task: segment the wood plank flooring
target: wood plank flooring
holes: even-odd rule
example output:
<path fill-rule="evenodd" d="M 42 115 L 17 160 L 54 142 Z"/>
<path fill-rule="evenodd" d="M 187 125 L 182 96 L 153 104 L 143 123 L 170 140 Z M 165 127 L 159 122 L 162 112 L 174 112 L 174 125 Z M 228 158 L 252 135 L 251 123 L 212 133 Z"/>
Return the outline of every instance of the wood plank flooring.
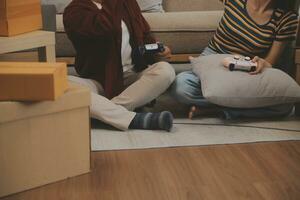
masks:
<path fill-rule="evenodd" d="M 92 154 L 92 173 L 66 180 L 58 183 L 52 184 L 5 198 L 3 200 L 110 200 L 220 200 L 241 200 L 245 199 L 262 200 L 279 200 L 300 199 L 300 142 L 285 142 L 211 146 L 187 148 L 175 148 L 144 150 L 99 152 Z"/>

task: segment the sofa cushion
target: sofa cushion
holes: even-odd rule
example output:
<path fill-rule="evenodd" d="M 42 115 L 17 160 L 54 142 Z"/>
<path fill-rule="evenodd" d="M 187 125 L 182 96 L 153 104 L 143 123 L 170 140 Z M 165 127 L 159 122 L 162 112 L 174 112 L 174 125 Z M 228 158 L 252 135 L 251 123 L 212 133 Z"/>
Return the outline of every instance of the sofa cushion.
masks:
<path fill-rule="evenodd" d="M 153 32 L 160 32 L 165 31 L 163 32 L 184 31 L 214 31 L 216 30 L 221 19 L 224 11 L 196 11 L 194 12 L 183 12 L 149 13 L 144 13 L 143 15 L 148 23 L 149 23 Z"/>
<path fill-rule="evenodd" d="M 219 10 L 223 10 L 223 4 L 218 0 L 211 0 L 213 1 L 205 0 L 163 0 L 163 7 L 166 12 L 183 11 L 206 11 Z"/>
<path fill-rule="evenodd" d="M 248 73 L 235 71 L 231 72 L 221 64 L 224 58 L 233 55 L 219 55 L 201 56 L 191 60 L 193 64 L 193 72 L 198 75 L 201 81 L 202 92 L 205 98 L 212 103 L 222 106 L 237 108 L 256 108 L 276 105 L 288 103 L 300 102 L 300 86 L 288 75 L 280 70 L 272 68 L 265 69 L 263 73 L 256 75 L 251 75 Z"/>
<path fill-rule="evenodd" d="M 172 52 L 172 54 L 200 54 L 205 47 L 207 47 L 210 40 L 213 36 L 215 31 L 181 31 L 183 32 L 178 31 L 174 32 L 154 32 L 154 35 L 157 40 L 161 42 L 165 45 L 171 48 Z"/>
<path fill-rule="evenodd" d="M 59 57 L 74 57 L 76 54 L 76 52 L 73 46 L 73 45 L 69 39 L 66 33 L 60 32 L 61 33 L 56 33 L 56 56 Z"/>
<path fill-rule="evenodd" d="M 159 13 L 143 13 L 143 15 L 151 27 L 152 32 L 158 32 L 189 31 L 214 31 L 216 30 L 221 19 L 224 11 L 203 11 L 195 12 L 181 12 Z M 63 22 L 63 15 L 56 15 L 57 28 L 57 32 L 65 32 Z"/>
<path fill-rule="evenodd" d="M 137 0 L 137 4 L 138 3 L 140 7 L 143 12 L 162 12 L 164 11 L 162 5 L 162 0 Z"/>
<path fill-rule="evenodd" d="M 140 7 L 143 12 L 163 12 L 162 1 L 163 0 L 137 0 L 138 3 Z M 61 14 L 62 12 L 63 14 L 65 7 L 73 0 L 41 0 L 41 3 L 44 5 L 55 5 L 56 7 L 57 13 Z"/>
<path fill-rule="evenodd" d="M 63 15 L 61 14 L 57 14 L 56 17 L 56 32 L 65 32 L 63 21 Z"/>

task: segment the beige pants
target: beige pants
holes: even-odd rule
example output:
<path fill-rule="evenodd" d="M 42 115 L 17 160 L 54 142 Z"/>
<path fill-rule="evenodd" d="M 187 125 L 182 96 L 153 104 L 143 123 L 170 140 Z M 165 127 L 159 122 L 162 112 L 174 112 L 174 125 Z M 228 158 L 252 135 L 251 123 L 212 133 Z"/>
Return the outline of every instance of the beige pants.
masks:
<path fill-rule="evenodd" d="M 96 81 L 89 79 L 85 79 L 73 76 L 69 76 L 69 81 L 88 87 L 91 91 L 91 117 L 97 119 L 113 126 L 121 130 L 127 130 L 132 120 L 136 114 L 133 110 L 146 104 L 155 99 L 167 90 L 167 89 L 175 79 L 175 73 L 173 67 L 169 63 L 163 62 L 158 62 L 140 73 L 136 73 L 131 71 L 124 73 L 124 84 L 127 88 L 118 96 L 112 99 L 111 101 L 103 96 L 103 87 Z"/>

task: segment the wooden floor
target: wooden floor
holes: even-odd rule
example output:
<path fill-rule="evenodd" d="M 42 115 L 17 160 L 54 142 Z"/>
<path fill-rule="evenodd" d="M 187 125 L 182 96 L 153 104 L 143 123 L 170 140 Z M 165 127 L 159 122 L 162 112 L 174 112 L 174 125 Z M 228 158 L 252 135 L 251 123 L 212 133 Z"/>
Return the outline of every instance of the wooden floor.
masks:
<path fill-rule="evenodd" d="M 249 199 L 258 200 L 262 199 L 277 200 L 300 199 L 300 142 L 280 142 L 276 143 L 247 144 L 243 145 L 228 145 L 188 148 L 177 148 L 131 151 L 98 152 L 92 154 L 92 173 L 67 180 L 5 198 L 5 200 L 94 200 L 198 200 L 206 199 L 213 200 L 237 200 Z"/>

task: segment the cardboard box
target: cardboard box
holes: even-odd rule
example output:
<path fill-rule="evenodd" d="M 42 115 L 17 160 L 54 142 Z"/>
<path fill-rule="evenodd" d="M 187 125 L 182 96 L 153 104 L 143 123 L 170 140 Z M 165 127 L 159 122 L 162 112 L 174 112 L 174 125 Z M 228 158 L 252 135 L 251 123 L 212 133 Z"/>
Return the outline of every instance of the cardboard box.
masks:
<path fill-rule="evenodd" d="M 42 27 L 42 20 L 40 0 L 0 0 L 0 36 L 11 36 L 28 32 L 41 29 Z"/>
<path fill-rule="evenodd" d="M 5 196 L 68 178 L 87 173 L 90 171 L 90 130 L 89 117 L 90 91 L 87 89 L 71 85 L 70 89 L 58 100 L 54 102 L 50 101 L 46 102 L 27 103 L 15 102 L 0 102 L 0 193 L 0 197 Z"/>
<path fill-rule="evenodd" d="M 67 77 L 67 68 L 65 63 L 46 63 L 6 62 L 0 62 L 0 100 L 33 101 L 51 100 L 55 100 L 64 93 L 68 86 Z"/>

